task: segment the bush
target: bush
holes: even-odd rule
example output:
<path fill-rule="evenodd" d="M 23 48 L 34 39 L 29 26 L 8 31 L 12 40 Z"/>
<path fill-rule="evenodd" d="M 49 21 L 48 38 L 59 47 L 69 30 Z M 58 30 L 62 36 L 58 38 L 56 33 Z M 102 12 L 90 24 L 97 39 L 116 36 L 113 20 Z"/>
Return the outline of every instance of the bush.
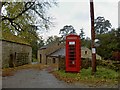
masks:
<path fill-rule="evenodd" d="M 117 71 L 119 71 L 120 70 L 119 66 L 120 68 L 120 62 L 109 60 L 97 60 L 97 65 L 103 66 L 103 67 Z"/>
<path fill-rule="evenodd" d="M 3 63 L 2 68 L 9 68 L 9 64 L 4 64 Z"/>
<path fill-rule="evenodd" d="M 32 58 L 32 62 L 37 62 L 39 61 L 35 58 Z"/>
<path fill-rule="evenodd" d="M 82 59 L 81 62 L 81 67 L 87 69 L 87 68 L 91 67 L 91 60 L 89 59 Z"/>

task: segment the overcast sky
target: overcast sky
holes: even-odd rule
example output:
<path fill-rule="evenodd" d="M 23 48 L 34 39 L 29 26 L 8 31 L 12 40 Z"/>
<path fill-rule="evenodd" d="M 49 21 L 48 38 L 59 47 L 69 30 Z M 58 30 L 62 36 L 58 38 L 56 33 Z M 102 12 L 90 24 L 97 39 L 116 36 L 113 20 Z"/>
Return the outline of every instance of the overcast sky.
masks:
<path fill-rule="evenodd" d="M 52 8 L 49 10 L 49 14 L 55 18 L 54 20 L 55 24 L 55 27 L 53 27 L 47 32 L 45 32 L 41 34 L 45 40 L 48 36 L 50 36 L 55 35 L 60 36 L 59 33 L 60 29 L 61 29 L 66 25 L 71 25 L 75 28 L 77 33 L 79 34 L 80 33 L 80 29 L 83 28 L 85 33 L 86 37 L 91 37 L 91 31 L 90 24 L 91 26 L 90 19 L 90 9 L 89 0 L 57 0 L 59 1 L 58 6 L 56 6 Z M 101 16 L 105 17 L 106 20 L 110 20 L 111 24 L 112 24 L 112 28 L 117 28 L 118 26 L 118 1 L 120 0 L 94 0 L 94 10 L 95 18 L 99 16 Z"/>

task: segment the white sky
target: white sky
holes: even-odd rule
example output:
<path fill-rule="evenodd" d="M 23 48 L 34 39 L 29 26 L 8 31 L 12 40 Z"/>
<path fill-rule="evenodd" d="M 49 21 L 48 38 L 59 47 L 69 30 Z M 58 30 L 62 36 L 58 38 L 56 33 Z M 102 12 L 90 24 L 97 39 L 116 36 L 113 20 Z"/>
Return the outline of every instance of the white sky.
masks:
<path fill-rule="evenodd" d="M 60 36 L 59 33 L 60 29 L 61 29 L 66 25 L 71 25 L 75 28 L 77 33 L 79 33 L 81 28 L 84 28 L 84 30 L 86 37 L 91 37 L 91 30 L 90 25 L 91 27 L 90 18 L 90 9 L 89 0 L 57 0 L 60 1 L 57 6 L 56 6 L 50 9 L 49 12 L 51 15 L 52 16 L 55 18 L 54 22 L 56 23 L 54 28 L 53 26 L 48 32 L 45 32 L 41 34 L 45 40 L 48 36 L 56 35 Z M 118 1 L 120 0 L 94 0 L 94 10 L 95 18 L 99 16 L 102 16 L 106 18 L 104 19 L 110 20 L 111 24 L 112 24 L 112 28 L 117 28 L 118 26 Z"/>

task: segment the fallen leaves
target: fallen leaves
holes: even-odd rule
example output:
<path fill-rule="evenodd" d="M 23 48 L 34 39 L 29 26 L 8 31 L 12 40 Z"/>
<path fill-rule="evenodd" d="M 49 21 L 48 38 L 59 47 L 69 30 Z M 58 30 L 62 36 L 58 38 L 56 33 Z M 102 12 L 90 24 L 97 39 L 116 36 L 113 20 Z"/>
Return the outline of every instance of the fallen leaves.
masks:
<path fill-rule="evenodd" d="M 13 76 L 15 72 L 15 69 L 13 68 L 9 68 L 7 69 L 3 69 L 2 72 L 2 77 L 11 76 Z"/>
<path fill-rule="evenodd" d="M 67 83 L 72 83 L 76 81 L 76 78 L 71 78 L 66 76 L 62 77 L 60 74 L 53 72 L 52 73 L 53 75 L 60 80 L 62 80 L 66 82 Z"/>

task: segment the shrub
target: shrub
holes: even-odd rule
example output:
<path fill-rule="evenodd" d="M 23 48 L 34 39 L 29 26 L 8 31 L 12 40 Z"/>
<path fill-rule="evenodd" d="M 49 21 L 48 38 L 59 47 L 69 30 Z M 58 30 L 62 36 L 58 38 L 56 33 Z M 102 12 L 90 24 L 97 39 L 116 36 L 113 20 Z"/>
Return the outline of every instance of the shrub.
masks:
<path fill-rule="evenodd" d="M 35 58 L 32 58 L 32 62 L 37 62 L 39 61 Z"/>

